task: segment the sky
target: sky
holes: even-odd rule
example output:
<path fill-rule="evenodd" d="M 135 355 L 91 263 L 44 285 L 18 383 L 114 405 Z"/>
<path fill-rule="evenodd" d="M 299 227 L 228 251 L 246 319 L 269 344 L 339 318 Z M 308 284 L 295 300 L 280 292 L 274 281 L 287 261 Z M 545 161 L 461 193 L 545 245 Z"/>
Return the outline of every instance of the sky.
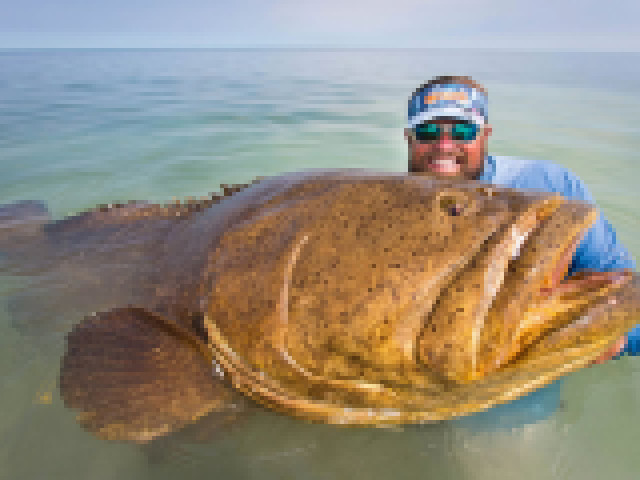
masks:
<path fill-rule="evenodd" d="M 228 48 L 285 47 L 464 48 L 499 48 L 533 50 L 596 51 L 640 51 L 640 0 L 440 0 L 88 0 L 0 0 L 0 48 Z"/>

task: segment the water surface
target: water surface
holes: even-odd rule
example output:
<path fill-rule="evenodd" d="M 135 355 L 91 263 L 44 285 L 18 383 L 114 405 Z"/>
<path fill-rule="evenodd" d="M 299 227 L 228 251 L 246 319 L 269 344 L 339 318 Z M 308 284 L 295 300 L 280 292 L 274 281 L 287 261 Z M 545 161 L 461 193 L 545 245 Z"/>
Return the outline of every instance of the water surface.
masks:
<path fill-rule="evenodd" d="M 56 218 L 102 203 L 139 199 L 165 201 L 175 197 L 206 195 L 221 183 L 247 182 L 254 177 L 307 168 L 364 167 L 402 172 L 407 166 L 403 134 L 407 98 L 418 85 L 438 74 L 470 74 L 489 89 L 492 153 L 554 160 L 569 167 L 587 183 L 599 204 L 635 257 L 640 257 L 640 223 L 637 215 L 640 138 L 638 85 L 640 81 L 640 54 L 532 53 L 528 52 L 418 50 L 60 50 L 0 51 L 0 204 L 21 199 L 45 199 Z M 167 441 L 150 450 L 98 440 L 81 430 L 58 398 L 56 379 L 65 333 L 75 319 L 43 319 L 36 331 L 15 328 L 3 305 L 0 310 L 0 479 L 167 479 L 172 478 L 295 479 L 449 478 L 454 479 L 570 479 L 635 478 L 640 465 L 637 449 L 640 432 L 640 360 L 627 358 L 572 374 L 564 381 L 520 403 L 462 421 L 394 430 L 352 429 L 307 424 L 262 411 L 202 444 Z M 5 298 L 23 288 L 21 279 L 3 278 L 0 287 Z"/>

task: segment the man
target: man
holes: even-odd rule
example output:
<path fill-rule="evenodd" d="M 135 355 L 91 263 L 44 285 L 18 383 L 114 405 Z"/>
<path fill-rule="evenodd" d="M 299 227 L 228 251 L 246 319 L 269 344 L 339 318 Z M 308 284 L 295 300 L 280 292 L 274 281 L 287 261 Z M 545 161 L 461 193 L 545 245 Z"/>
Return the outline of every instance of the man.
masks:
<path fill-rule="evenodd" d="M 408 159 L 410 172 L 425 172 L 442 177 L 457 177 L 476 180 L 512 188 L 535 189 L 558 193 L 570 198 L 582 200 L 593 204 L 594 200 L 580 179 L 564 168 L 553 163 L 487 155 L 487 142 L 493 128 L 487 122 L 487 91 L 469 77 L 459 76 L 441 76 L 433 79 L 416 90 L 409 99 L 408 114 L 408 126 L 405 130 L 409 153 Z M 597 222 L 587 234 L 575 253 L 569 273 L 587 269 L 601 271 L 635 268 L 634 262 L 627 250 L 617 242 L 615 231 L 603 216 L 599 215 Z M 621 353 L 640 354 L 640 326 L 637 326 L 595 361 L 601 363 Z"/>

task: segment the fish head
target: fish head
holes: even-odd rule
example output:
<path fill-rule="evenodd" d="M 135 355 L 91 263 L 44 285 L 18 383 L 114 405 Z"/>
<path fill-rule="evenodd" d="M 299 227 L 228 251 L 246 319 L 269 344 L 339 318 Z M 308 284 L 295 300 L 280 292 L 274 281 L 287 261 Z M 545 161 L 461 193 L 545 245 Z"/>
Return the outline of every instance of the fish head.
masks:
<path fill-rule="evenodd" d="M 405 422 L 438 419 L 469 412 L 524 392 L 568 370 L 574 360 L 596 355 L 631 324 L 630 316 L 639 306 L 637 282 L 631 295 L 623 288 L 633 278 L 630 272 L 582 274 L 565 279 L 574 251 L 598 214 L 592 206 L 552 194 L 511 190 L 482 184 L 405 175 L 320 177 L 305 181 L 274 197 L 250 219 L 227 232 L 211 261 L 211 293 L 206 324 L 220 364 L 228 371 L 236 386 L 263 403 L 312 418 L 349 423 Z M 546 366 L 535 361 L 551 354 L 556 362 L 549 373 L 540 373 Z M 619 313 L 614 323 L 601 320 L 613 310 Z M 609 302 L 620 291 L 626 292 L 617 306 Z M 582 334 L 574 333 L 579 323 L 585 324 Z"/>

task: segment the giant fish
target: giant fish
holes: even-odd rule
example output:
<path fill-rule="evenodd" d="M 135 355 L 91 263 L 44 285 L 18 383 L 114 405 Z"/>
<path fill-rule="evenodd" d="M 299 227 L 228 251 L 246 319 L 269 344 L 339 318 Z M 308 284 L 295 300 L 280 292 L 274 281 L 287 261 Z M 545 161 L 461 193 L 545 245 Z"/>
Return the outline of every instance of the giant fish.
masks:
<path fill-rule="evenodd" d="M 60 370 L 59 385 L 64 405 L 76 411 L 79 423 L 102 438 L 144 443 L 188 425 L 212 412 L 225 410 L 241 395 L 267 408 L 314 422 L 375 426 L 433 422 L 476 412 L 518 398 L 592 362 L 640 319 L 640 278 L 631 271 L 568 273 L 573 253 L 598 214 L 592 206 L 549 193 L 512 190 L 470 181 L 433 179 L 425 176 L 353 170 L 302 172 L 260 179 L 206 199 L 157 205 L 140 202 L 105 206 L 54 222 L 47 222 L 21 246 L 63 272 L 69 302 L 86 302 L 92 297 L 77 293 L 89 285 L 110 297 L 70 329 Z"/>

